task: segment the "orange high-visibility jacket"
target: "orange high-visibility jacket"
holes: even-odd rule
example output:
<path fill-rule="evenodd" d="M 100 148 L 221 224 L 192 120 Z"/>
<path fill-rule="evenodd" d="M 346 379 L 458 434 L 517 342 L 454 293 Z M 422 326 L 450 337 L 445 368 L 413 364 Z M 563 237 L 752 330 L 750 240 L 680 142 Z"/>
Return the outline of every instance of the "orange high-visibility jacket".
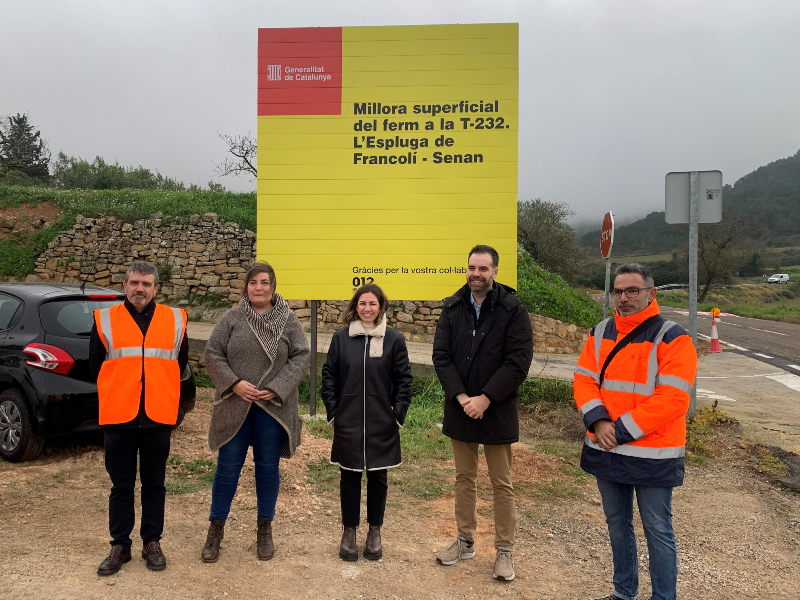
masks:
<path fill-rule="evenodd" d="M 157 304 L 145 338 L 123 303 L 104 309 L 95 311 L 94 315 L 97 331 L 107 351 L 97 382 L 99 399 L 99 425 L 128 423 L 138 415 L 142 390 L 142 380 L 144 372 L 144 405 L 147 416 L 154 422 L 171 425 L 176 424 L 179 405 L 181 376 L 178 361 L 179 352 L 186 327 L 187 317 L 184 310 Z"/>
<path fill-rule="evenodd" d="M 574 376 L 574 397 L 587 429 L 581 463 L 584 470 L 604 479 L 630 484 L 672 487 L 683 482 L 686 433 L 686 415 L 697 368 L 697 353 L 689 335 L 680 325 L 666 320 L 652 325 L 616 355 L 606 370 L 603 382 L 599 386 L 599 375 L 605 359 L 618 341 L 649 317 L 660 314 L 655 299 L 644 311 L 630 316 L 616 316 L 603 321 L 593 328 L 581 355 Z M 608 453 L 594 442 L 594 424 L 603 418 L 614 422 L 618 446 Z"/>

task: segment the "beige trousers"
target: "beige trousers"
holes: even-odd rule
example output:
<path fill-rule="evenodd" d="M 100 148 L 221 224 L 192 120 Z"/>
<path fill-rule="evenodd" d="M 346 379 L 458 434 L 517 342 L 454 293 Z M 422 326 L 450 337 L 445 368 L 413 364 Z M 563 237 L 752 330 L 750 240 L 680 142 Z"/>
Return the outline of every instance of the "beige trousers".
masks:
<path fill-rule="evenodd" d="M 510 444 L 504 445 L 484 445 L 484 452 L 492 486 L 495 523 L 495 546 L 513 548 L 516 522 L 514 491 L 512 481 L 512 449 Z M 456 474 L 455 491 L 455 512 L 459 535 L 469 541 L 474 541 L 477 524 L 477 481 L 479 452 L 477 443 L 467 443 L 451 440 L 453 449 Z"/>

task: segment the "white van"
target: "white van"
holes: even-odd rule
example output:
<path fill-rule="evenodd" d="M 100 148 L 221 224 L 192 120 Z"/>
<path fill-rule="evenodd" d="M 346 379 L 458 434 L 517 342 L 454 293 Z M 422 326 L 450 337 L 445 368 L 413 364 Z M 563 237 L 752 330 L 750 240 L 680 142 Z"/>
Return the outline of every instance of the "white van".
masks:
<path fill-rule="evenodd" d="M 789 284 L 789 274 L 775 274 L 769 278 L 768 281 L 769 284 Z"/>

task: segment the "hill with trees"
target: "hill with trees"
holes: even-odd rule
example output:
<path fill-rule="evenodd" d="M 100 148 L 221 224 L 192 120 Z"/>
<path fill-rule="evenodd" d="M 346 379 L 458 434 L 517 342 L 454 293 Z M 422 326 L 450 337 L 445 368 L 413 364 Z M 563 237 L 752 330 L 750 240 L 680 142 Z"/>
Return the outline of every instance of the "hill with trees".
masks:
<path fill-rule="evenodd" d="M 739 179 L 733 186 L 725 185 L 723 192 L 723 223 L 729 218 L 745 218 L 759 229 L 767 247 L 790 245 L 800 241 L 800 150 L 795 155 L 775 161 L 752 172 Z M 619 228 L 615 232 L 614 255 L 639 255 L 668 253 L 682 249 L 686 239 L 685 225 L 668 225 L 664 219 L 664 212 L 653 212 L 643 219 Z M 600 230 L 595 230 L 581 236 L 581 245 L 589 249 L 592 255 L 599 257 Z"/>

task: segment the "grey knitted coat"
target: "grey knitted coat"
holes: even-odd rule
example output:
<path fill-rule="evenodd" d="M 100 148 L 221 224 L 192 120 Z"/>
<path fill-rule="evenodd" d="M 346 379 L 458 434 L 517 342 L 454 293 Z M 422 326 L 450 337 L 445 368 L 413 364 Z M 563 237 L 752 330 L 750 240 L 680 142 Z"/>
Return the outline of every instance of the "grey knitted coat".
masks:
<path fill-rule="evenodd" d="M 266 411 L 281 424 L 285 432 L 281 454 L 281 458 L 291 458 L 301 441 L 302 424 L 298 412 L 298 385 L 307 373 L 310 357 L 310 349 L 300 322 L 291 310 L 280 339 L 274 365 L 270 361 L 247 321 L 241 308 L 237 306 L 227 312 L 216 325 L 206 345 L 205 356 L 206 369 L 215 387 L 215 399 L 209 431 L 209 445 L 212 450 L 217 450 L 232 439 L 243 424 L 251 404 L 232 392 L 232 387 L 240 380 L 248 381 L 261 390 L 270 389 L 283 401 L 280 407 L 269 401 L 256 401 L 257 405 Z"/>

